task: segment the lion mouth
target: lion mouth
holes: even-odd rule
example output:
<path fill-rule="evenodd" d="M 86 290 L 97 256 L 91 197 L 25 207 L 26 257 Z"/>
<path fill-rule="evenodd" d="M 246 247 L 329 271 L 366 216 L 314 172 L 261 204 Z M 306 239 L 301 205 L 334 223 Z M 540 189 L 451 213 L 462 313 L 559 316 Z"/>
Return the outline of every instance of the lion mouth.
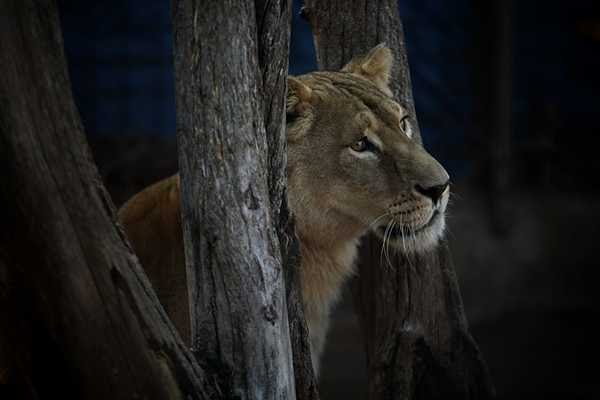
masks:
<path fill-rule="evenodd" d="M 428 229 L 434 225 L 440 217 L 440 213 L 439 210 L 435 210 L 427 223 L 415 229 L 415 228 L 409 226 L 398 224 L 391 224 L 394 225 L 390 228 L 389 223 L 382 225 L 377 228 L 378 232 L 382 237 L 387 235 L 391 239 L 406 237 L 413 235 L 416 235 Z"/>

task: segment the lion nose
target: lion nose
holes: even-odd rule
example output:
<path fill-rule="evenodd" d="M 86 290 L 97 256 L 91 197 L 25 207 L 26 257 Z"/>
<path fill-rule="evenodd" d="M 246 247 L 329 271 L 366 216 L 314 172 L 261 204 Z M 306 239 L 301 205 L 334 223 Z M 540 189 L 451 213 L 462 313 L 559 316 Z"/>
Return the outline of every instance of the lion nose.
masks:
<path fill-rule="evenodd" d="M 415 186 L 415 190 L 419 193 L 425 196 L 430 198 L 433 202 L 433 203 L 437 203 L 440 198 L 449 185 L 449 180 L 445 182 L 445 183 L 428 187 L 423 187 L 417 183 Z"/>

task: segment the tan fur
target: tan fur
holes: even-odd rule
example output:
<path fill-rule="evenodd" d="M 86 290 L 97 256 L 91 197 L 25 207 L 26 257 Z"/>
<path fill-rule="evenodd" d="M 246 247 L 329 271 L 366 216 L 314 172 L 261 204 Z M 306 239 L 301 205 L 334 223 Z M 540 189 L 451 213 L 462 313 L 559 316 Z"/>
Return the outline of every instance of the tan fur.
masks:
<path fill-rule="evenodd" d="M 163 306 L 185 341 L 189 342 L 190 329 L 189 324 L 187 289 L 183 248 L 183 241 L 181 221 L 180 184 L 179 175 L 175 175 L 151 186 L 138 193 L 121 207 L 118 216 L 123 227 Z"/>
<path fill-rule="evenodd" d="M 314 366 L 317 371 L 329 323 L 329 313 L 339 294 L 343 283 L 352 274 L 359 240 L 370 228 L 382 235 L 386 248 L 389 243 L 403 251 L 421 251 L 435 245 L 444 230 L 444 213 L 448 196 L 448 189 L 436 203 L 414 188 L 442 186 L 448 181 L 448 173 L 400 126 L 407 111 L 391 98 L 388 84 L 392 61 L 391 51 L 379 45 L 365 56 L 355 58 L 341 72 L 317 72 L 288 79 L 287 111 L 288 161 L 288 202 L 296 218 L 302 259 L 301 282 Z M 173 176 L 150 187 L 136 195 L 121 208 L 119 216 L 138 255 L 168 312 L 185 339 L 189 342 L 189 328 L 179 202 L 179 177 Z M 355 151 L 353 145 L 366 136 L 372 144 L 372 151 Z"/>

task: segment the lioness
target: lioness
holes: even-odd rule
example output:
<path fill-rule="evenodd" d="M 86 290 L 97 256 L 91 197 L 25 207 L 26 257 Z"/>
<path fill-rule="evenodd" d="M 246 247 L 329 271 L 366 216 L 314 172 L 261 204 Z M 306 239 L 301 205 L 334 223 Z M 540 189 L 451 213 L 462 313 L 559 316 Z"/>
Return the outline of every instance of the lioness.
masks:
<path fill-rule="evenodd" d="M 442 166 L 411 138 L 413 117 L 392 98 L 388 83 L 393 58 L 388 47 L 379 44 L 365 56 L 356 57 L 339 72 L 315 72 L 288 79 L 287 109 L 288 177 L 288 202 L 296 220 L 301 252 L 301 284 L 315 372 L 324 346 L 331 308 L 338 297 L 342 283 L 352 274 L 359 239 L 371 229 L 401 251 L 418 252 L 436 245 L 444 230 L 444 214 L 449 194 L 448 175 Z M 177 174 L 147 188 L 130 199 L 119 211 L 119 217 L 164 306 L 185 340 L 190 341 L 180 209 L 180 178 Z"/>

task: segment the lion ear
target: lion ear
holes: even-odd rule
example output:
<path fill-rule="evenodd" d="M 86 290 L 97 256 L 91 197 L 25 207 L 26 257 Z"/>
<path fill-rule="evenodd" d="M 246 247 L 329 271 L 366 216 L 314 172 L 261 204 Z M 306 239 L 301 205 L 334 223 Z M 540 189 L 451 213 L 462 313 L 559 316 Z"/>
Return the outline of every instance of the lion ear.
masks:
<path fill-rule="evenodd" d="M 297 116 L 303 113 L 305 109 L 309 107 L 313 96 L 312 89 L 296 77 L 288 76 L 287 81 L 288 86 L 286 107 L 288 115 Z"/>
<path fill-rule="evenodd" d="M 361 76 L 370 80 L 386 93 L 391 93 L 389 86 L 390 77 L 393 64 L 393 56 L 391 51 L 383 42 L 372 49 L 365 55 L 355 57 L 347 64 L 342 69 L 343 72 L 350 72 Z"/>

